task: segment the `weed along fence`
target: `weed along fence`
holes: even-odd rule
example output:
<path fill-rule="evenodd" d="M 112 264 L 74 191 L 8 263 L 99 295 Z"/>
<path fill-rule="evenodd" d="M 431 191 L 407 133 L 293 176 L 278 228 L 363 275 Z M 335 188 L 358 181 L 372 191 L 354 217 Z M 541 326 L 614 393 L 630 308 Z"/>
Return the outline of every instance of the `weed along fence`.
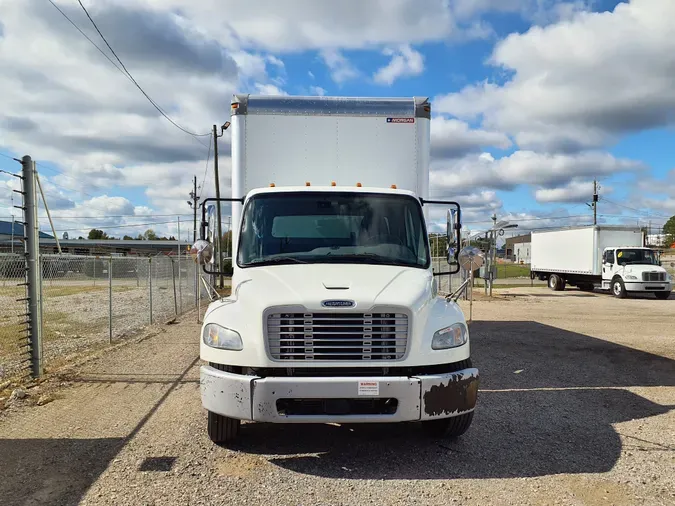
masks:
<path fill-rule="evenodd" d="M 39 255 L 38 301 L 43 363 L 48 367 L 65 357 L 85 348 L 122 339 L 152 323 L 163 323 L 176 316 L 195 308 L 199 297 L 203 302 L 209 296 L 197 276 L 198 267 L 190 257 L 93 257 L 58 255 Z M 0 379 L 30 373 L 31 357 L 26 321 L 26 269 L 23 255 L 1 255 L 0 260 Z"/>

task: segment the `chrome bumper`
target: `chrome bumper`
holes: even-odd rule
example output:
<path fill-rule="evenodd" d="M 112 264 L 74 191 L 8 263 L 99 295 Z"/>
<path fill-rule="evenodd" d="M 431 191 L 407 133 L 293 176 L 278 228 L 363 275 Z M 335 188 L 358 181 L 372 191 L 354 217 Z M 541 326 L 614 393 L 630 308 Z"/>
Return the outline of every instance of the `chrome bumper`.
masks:
<path fill-rule="evenodd" d="M 221 371 L 210 366 L 200 366 L 200 388 L 203 407 L 209 411 L 235 419 L 274 423 L 320 423 L 341 422 L 346 423 L 397 422 L 436 419 L 456 416 L 473 410 L 476 402 L 479 379 L 478 369 L 470 368 L 451 373 L 405 377 L 264 377 L 242 375 Z M 349 399 L 396 399 L 398 403 L 395 413 L 390 414 L 352 414 L 290 415 L 280 414 L 277 402 L 281 399 L 304 400 L 309 399 L 326 400 Z"/>

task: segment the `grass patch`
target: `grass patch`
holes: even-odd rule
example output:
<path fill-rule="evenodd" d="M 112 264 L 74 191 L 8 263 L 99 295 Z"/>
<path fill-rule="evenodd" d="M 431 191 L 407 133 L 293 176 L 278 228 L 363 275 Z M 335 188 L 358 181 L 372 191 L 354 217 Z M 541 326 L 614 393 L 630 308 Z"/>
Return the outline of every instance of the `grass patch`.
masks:
<path fill-rule="evenodd" d="M 42 291 L 45 298 L 69 296 L 98 292 L 103 292 L 107 293 L 109 288 L 105 285 L 93 286 L 80 286 L 76 285 L 70 286 L 61 286 L 57 285 L 51 286 L 43 283 Z M 19 298 L 25 297 L 25 287 L 11 286 L 13 287 L 0 287 L 0 296 Z M 113 293 L 121 293 L 136 289 L 136 287 L 128 286 L 113 286 Z"/>
<path fill-rule="evenodd" d="M 503 278 L 525 277 L 529 278 L 530 274 L 530 265 L 512 264 L 497 264 L 497 279 Z"/>

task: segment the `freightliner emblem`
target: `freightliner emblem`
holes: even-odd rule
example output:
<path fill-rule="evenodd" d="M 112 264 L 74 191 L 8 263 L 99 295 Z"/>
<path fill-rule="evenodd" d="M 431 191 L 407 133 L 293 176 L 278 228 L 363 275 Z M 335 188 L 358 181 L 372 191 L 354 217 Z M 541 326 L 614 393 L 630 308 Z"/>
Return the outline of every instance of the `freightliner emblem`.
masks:
<path fill-rule="evenodd" d="M 321 303 L 323 307 L 353 307 L 355 306 L 355 302 L 351 300 L 326 300 Z"/>

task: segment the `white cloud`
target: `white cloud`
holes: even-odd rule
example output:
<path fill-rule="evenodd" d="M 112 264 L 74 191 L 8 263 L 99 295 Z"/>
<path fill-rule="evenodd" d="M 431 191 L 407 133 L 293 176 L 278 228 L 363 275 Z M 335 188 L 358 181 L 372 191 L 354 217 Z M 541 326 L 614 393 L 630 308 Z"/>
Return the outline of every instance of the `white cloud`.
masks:
<path fill-rule="evenodd" d="M 420 75 L 424 69 L 424 58 L 422 54 L 412 48 L 409 44 L 404 44 L 395 49 L 387 48 L 382 53 L 388 56 L 391 56 L 391 60 L 386 66 L 379 69 L 373 74 L 373 80 L 378 84 L 383 84 L 391 86 L 396 80 L 402 77 L 407 77 Z"/>
<path fill-rule="evenodd" d="M 265 84 L 261 83 L 255 83 L 255 88 L 258 93 L 262 95 L 288 95 L 288 93 L 281 89 L 277 86 L 269 83 Z"/>
<path fill-rule="evenodd" d="M 480 117 L 486 127 L 513 134 L 520 148 L 570 151 L 600 146 L 612 142 L 624 133 L 668 125 L 675 121 L 675 45 L 670 22 L 675 16 L 675 2 L 658 0 L 633 0 L 617 5 L 613 12 L 596 13 L 578 12 L 568 21 L 555 23 L 544 28 L 533 27 L 523 34 L 513 33 L 495 46 L 490 62 L 512 75 L 504 85 L 486 82 L 466 87 L 460 92 L 438 97 L 434 104 L 435 110 L 452 114 L 463 118 Z"/>
<path fill-rule="evenodd" d="M 326 90 L 323 88 L 319 86 L 310 86 L 310 94 L 319 96 L 323 96 L 326 94 Z"/>
<path fill-rule="evenodd" d="M 457 158 L 465 155 L 470 152 L 493 146 L 503 149 L 509 148 L 512 143 L 507 136 L 499 132 L 489 131 L 478 129 L 471 129 L 467 123 L 459 120 L 438 116 L 431 119 L 431 156 L 438 159 L 449 158 Z"/>
<path fill-rule="evenodd" d="M 332 80 L 339 84 L 354 79 L 359 76 L 359 72 L 352 64 L 339 50 L 331 49 L 320 51 L 320 55 L 330 72 Z"/>
<path fill-rule="evenodd" d="M 519 185 L 534 185 L 550 187 L 564 185 L 577 178 L 640 171 L 646 168 L 639 162 L 623 159 L 618 159 L 607 153 L 587 152 L 574 155 L 558 155 L 543 154 L 527 151 L 517 151 L 512 154 L 495 160 L 491 155 L 469 155 L 461 159 L 432 161 L 430 180 L 431 186 L 448 190 L 461 191 L 474 188 L 486 188 L 510 190 Z"/>
<path fill-rule="evenodd" d="M 550 188 L 539 188 L 535 190 L 535 197 L 538 202 L 543 203 L 559 202 L 568 203 L 591 202 L 594 188 L 594 181 L 586 180 L 573 180 L 566 184 L 558 187 Z M 604 194 L 608 192 L 610 188 L 605 188 Z"/>

